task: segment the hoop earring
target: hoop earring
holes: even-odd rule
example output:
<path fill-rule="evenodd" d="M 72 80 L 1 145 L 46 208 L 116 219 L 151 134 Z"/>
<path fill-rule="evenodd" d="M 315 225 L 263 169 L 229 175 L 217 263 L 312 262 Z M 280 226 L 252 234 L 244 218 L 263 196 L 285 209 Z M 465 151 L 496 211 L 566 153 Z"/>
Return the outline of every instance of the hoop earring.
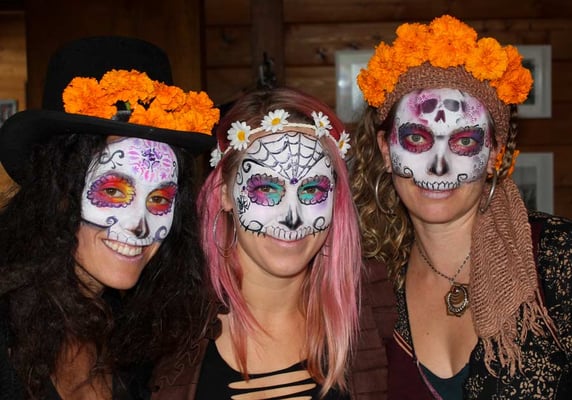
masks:
<path fill-rule="evenodd" d="M 219 254 L 224 257 L 229 257 L 230 253 L 232 249 L 236 244 L 237 240 L 237 231 L 236 226 L 234 222 L 234 218 L 232 218 L 232 213 L 230 211 L 233 230 L 233 237 L 232 241 L 228 247 L 224 247 L 218 243 L 217 238 L 217 228 L 218 222 L 220 215 L 225 211 L 222 207 L 217 213 L 215 217 L 212 231 L 213 235 L 213 240 Z"/>
<path fill-rule="evenodd" d="M 484 205 L 485 206 L 480 207 L 479 210 L 481 213 L 485 213 L 490 205 L 491 202 L 495 192 L 497 183 L 498 175 L 496 168 L 493 169 L 492 180 L 490 190 L 486 201 Z"/>

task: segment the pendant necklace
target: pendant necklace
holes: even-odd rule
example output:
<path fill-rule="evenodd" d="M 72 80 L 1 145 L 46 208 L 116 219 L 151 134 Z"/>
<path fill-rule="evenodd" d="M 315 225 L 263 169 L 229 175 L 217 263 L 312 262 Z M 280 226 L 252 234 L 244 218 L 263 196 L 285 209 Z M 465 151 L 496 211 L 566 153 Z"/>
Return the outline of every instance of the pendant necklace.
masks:
<path fill-rule="evenodd" d="M 447 276 L 435 268 L 427 257 L 419 244 L 415 247 L 417 247 L 419 253 L 425 262 L 430 268 L 433 271 L 440 276 L 450 281 L 451 287 L 445 296 L 445 302 L 447 313 L 447 315 L 461 317 L 469 306 L 469 297 L 468 284 L 462 284 L 455 281 L 455 280 L 463 268 L 466 264 L 470 257 L 470 251 L 455 273 L 452 277 Z"/>

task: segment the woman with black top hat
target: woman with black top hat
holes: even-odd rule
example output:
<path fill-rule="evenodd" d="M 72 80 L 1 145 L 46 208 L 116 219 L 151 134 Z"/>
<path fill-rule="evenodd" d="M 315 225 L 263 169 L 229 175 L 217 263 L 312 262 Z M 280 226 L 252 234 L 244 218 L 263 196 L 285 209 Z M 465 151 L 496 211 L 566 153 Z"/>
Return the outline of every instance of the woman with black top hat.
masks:
<path fill-rule="evenodd" d="M 47 75 L 43 109 L 22 111 L 8 119 L 0 129 L 0 162 L 19 187 L 0 215 L 0 399 L 146 399 L 147 368 L 157 355 L 176 345 L 175 338 L 188 335 L 191 311 L 193 296 L 198 296 L 202 262 L 196 236 L 192 156 L 212 146 L 211 130 L 220 113 L 205 93 L 187 92 L 171 85 L 169 61 L 163 51 L 144 41 L 117 37 L 96 37 L 76 41 L 64 47 L 52 57 Z"/>

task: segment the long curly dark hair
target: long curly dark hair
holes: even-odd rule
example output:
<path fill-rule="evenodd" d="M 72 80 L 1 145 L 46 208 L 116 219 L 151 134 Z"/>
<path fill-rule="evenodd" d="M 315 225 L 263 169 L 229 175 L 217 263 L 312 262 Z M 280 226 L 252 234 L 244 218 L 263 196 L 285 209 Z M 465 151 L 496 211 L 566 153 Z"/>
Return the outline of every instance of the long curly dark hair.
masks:
<path fill-rule="evenodd" d="M 76 236 L 81 222 L 81 198 L 86 172 L 92 157 L 105 147 L 107 137 L 77 134 L 55 136 L 47 144 L 37 147 L 33 153 L 29 177 L 0 214 L 0 303 L 6 311 L 9 330 L 11 334 L 10 359 L 30 398 L 43 398 L 58 358 L 68 340 L 93 344 L 97 352 L 97 360 L 92 369 L 92 375 L 114 372 L 114 390 L 125 391 L 128 384 L 118 379 L 117 371 L 140 363 L 151 363 L 162 354 L 173 350 L 182 338 L 193 337 L 193 316 L 202 310 L 201 278 L 204 262 L 198 243 L 195 203 L 196 187 L 195 161 L 185 150 L 174 148 L 179 162 L 179 185 L 172 228 L 156 254 L 147 265 L 135 287 L 121 294 L 109 289 L 94 298 L 85 296 L 85 289 L 74 271 L 77 242 Z M 119 299 L 120 307 L 112 306 L 109 297 Z"/>

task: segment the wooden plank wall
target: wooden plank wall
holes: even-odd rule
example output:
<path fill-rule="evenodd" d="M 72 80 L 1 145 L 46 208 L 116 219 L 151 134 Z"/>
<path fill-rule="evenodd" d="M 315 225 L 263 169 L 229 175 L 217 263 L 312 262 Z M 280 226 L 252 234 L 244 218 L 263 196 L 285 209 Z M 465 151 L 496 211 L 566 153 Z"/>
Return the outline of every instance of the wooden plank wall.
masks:
<path fill-rule="evenodd" d="M 552 44 L 552 119 L 523 119 L 520 124 L 519 150 L 529 152 L 554 152 L 555 213 L 572 218 L 572 136 L 568 132 L 572 126 L 572 114 L 569 110 L 572 105 L 572 3 L 558 0 L 483 0 L 479 1 L 449 0 L 359 0 L 283 0 L 284 64 L 284 83 L 304 90 L 320 98 L 335 109 L 335 51 L 345 49 L 370 49 L 381 40 L 392 42 L 396 26 L 403 22 L 426 22 L 444 13 L 449 13 L 472 25 L 480 34 L 496 37 L 502 44 Z M 252 18 L 251 8 L 255 0 L 205 0 L 205 65 L 206 89 L 216 102 L 225 103 L 233 100 L 239 93 L 255 84 L 256 76 L 253 72 L 252 63 L 259 55 L 251 54 Z"/>
<path fill-rule="evenodd" d="M 476 2 L 457 0 L 338 0 L 282 0 L 282 12 L 272 12 L 272 18 L 282 15 L 283 52 L 274 57 L 284 61 L 277 69 L 281 83 L 307 90 L 335 108 L 335 51 L 345 49 L 370 49 L 381 40 L 393 41 L 395 28 L 402 22 L 427 21 L 445 12 L 467 21 L 481 34 L 492 35 L 505 44 L 552 44 L 552 119 L 522 119 L 519 141 L 521 152 L 554 152 L 555 213 L 572 218 L 572 137 L 567 131 L 572 125 L 572 114 L 568 110 L 572 101 L 572 3 L 558 0 L 483 0 Z M 175 81 L 182 86 L 196 87 L 199 81 L 217 103 L 221 104 L 232 100 L 245 89 L 252 87 L 257 79 L 256 70 L 261 54 L 251 54 L 257 43 L 264 43 L 264 29 L 272 29 L 273 21 L 264 25 L 265 14 L 260 12 L 260 2 L 281 0 L 201 0 L 204 11 L 204 30 L 200 32 L 202 46 L 196 45 L 197 33 L 187 21 L 197 17 L 184 0 L 170 0 L 161 5 L 148 1 L 140 8 L 127 1 L 96 2 L 87 7 L 71 0 L 44 1 L 28 0 L 34 22 L 31 33 L 35 43 L 28 45 L 34 60 L 29 60 L 30 92 L 34 92 L 32 106 L 38 105 L 46 58 L 56 42 L 81 34 L 116 33 L 135 33 L 149 40 L 156 39 L 167 47 L 173 62 Z M 23 8 L 0 11 L 0 95 L 19 98 L 22 109 L 26 104 L 26 46 Z M 71 11 L 78 16 L 72 19 L 67 17 Z M 19 2 L 2 0 L 2 4 Z M 203 69 L 197 73 L 197 62 Z"/>
<path fill-rule="evenodd" d="M 121 35 L 137 37 L 154 43 L 166 51 L 171 61 L 175 84 L 188 90 L 202 90 L 202 66 L 202 4 L 200 0 L 171 0 L 160 2 L 153 0 L 101 0 L 89 2 L 80 2 L 72 0 L 0 0 L 0 98 L 18 98 L 21 109 L 41 107 L 44 82 L 49 57 L 58 48 L 68 41 L 87 36 L 100 35 Z M 0 165 L 0 194 L 13 184 Z"/>
<path fill-rule="evenodd" d="M 15 99 L 20 110 L 26 108 L 26 84 L 27 78 L 26 61 L 25 16 L 23 10 L 17 10 L 11 9 L 7 11 L 0 10 L 0 99 Z M 5 192 L 13 183 L 5 173 L 0 163 L 0 193 Z"/>

